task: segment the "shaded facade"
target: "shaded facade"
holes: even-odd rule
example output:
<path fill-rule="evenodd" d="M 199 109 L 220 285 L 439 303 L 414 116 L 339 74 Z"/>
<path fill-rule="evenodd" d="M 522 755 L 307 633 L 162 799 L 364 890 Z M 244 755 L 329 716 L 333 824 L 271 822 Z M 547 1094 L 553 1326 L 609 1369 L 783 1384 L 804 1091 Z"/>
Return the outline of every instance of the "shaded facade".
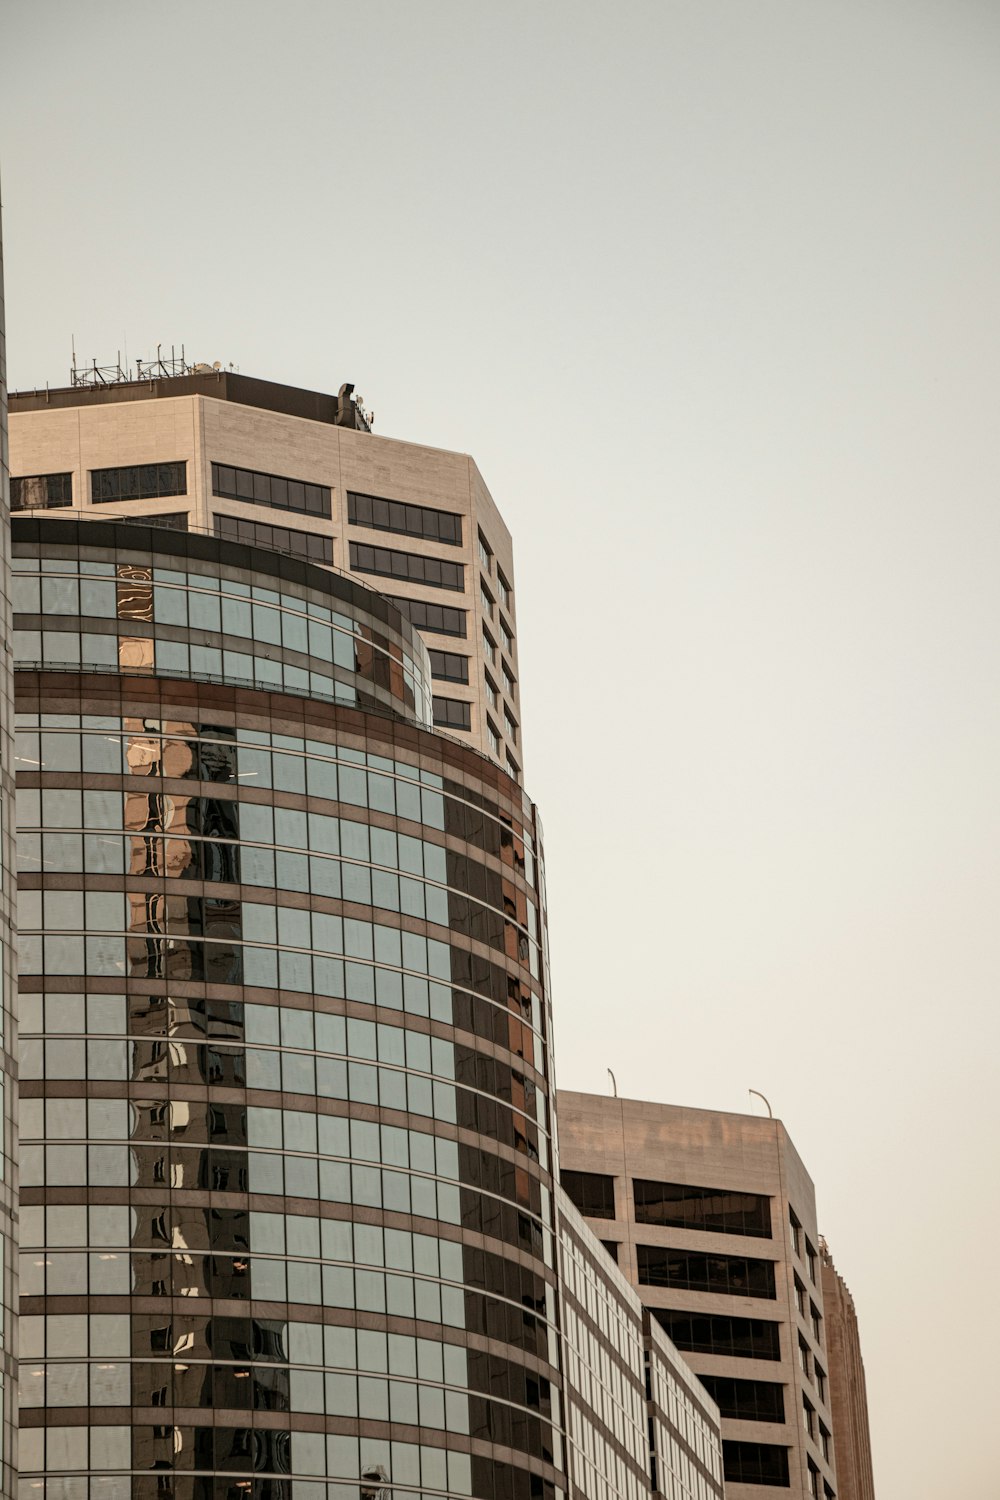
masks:
<path fill-rule="evenodd" d="M 19 519 L 13 525 L 17 674 L 22 1053 L 21 1483 L 24 1496 L 330 1500 L 387 1493 L 544 1500 L 565 1489 L 548 1085 L 549 1009 L 545 973 L 542 856 L 534 810 L 514 781 L 482 756 L 431 730 L 428 650 L 406 618 L 359 583 L 296 559 L 190 533 L 125 524 Z"/>
<path fill-rule="evenodd" d="M 423 634 L 432 657 L 434 723 L 443 731 L 476 747 L 519 780 L 523 766 L 513 556 L 510 534 L 470 456 L 373 435 L 347 387 L 336 397 L 219 370 L 200 369 L 184 376 L 11 395 L 13 509 L 33 513 L 72 509 L 89 518 L 109 514 L 148 519 L 163 527 L 198 530 L 230 541 L 272 549 L 356 575 L 394 600 Z"/>
<path fill-rule="evenodd" d="M 726 1496 L 731 1500 L 749 1500 L 768 1487 L 808 1500 L 832 1500 L 837 1492 L 827 1347 L 813 1185 L 782 1124 L 776 1120 L 559 1091 L 560 1181 L 601 1240 L 615 1246 L 618 1264 L 650 1314 L 679 1349 L 721 1411 Z"/>
<path fill-rule="evenodd" d="M 862 1358 L 857 1317 L 853 1297 L 836 1268 L 826 1243 L 821 1237 L 820 1250 L 829 1361 L 830 1392 L 840 1500 L 874 1500 L 875 1495 L 864 1364 Z"/>
<path fill-rule="evenodd" d="M 14 1328 L 17 1288 L 16 1224 L 16 1062 L 15 1006 L 16 1002 L 14 839 L 13 675 L 11 654 L 0 649 L 0 1128 L 3 1134 L 0 1143 L 0 1495 L 13 1496 L 15 1485 L 16 1435 L 15 1385 L 16 1375 Z M 3 277 L 2 229 L 0 225 L 0 628 L 4 644 L 10 640 L 9 499 L 6 362 Z"/>
<path fill-rule="evenodd" d="M 557 1192 L 559 1227 L 560 1313 L 563 1336 L 568 1479 L 571 1495 L 596 1500 L 639 1500 L 651 1493 L 672 1500 L 723 1500 L 723 1473 L 719 1410 L 668 1338 L 650 1318 L 641 1301 L 562 1189 Z"/>

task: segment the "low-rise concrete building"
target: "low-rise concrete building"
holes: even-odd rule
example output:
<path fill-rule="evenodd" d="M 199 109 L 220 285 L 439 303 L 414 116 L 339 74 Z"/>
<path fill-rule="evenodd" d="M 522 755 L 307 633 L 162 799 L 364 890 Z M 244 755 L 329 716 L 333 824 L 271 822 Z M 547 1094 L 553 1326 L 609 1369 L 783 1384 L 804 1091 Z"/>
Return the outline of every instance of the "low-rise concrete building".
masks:
<path fill-rule="evenodd" d="M 723 1500 L 723 1479 L 719 1409 L 661 1328 L 648 1315 L 640 1299 L 564 1192 L 558 1190 L 560 1319 L 562 1333 L 567 1464 L 570 1495 L 583 1500 L 641 1500 L 651 1492 L 668 1500 Z"/>
<path fill-rule="evenodd" d="M 561 1183 L 603 1242 L 616 1252 L 619 1267 L 720 1408 L 727 1500 L 760 1500 L 762 1486 L 780 1489 L 802 1500 L 832 1500 L 837 1493 L 822 1280 L 813 1183 L 779 1120 L 561 1091 L 558 1098 Z"/>

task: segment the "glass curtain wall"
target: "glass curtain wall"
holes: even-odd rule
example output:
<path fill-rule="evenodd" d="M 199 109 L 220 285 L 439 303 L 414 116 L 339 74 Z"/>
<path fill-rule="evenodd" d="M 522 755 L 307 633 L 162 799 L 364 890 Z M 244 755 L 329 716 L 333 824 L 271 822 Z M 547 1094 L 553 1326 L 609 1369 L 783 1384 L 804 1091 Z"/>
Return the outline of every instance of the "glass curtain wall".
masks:
<path fill-rule="evenodd" d="M 177 649 L 237 652 L 238 637 L 191 624 L 191 570 L 135 548 L 133 527 L 52 549 L 46 522 L 24 521 L 14 538 L 30 654 L 18 676 L 19 854 L 22 896 L 22 1481 L 25 1495 L 201 1500 L 338 1500 L 385 1495 L 551 1500 L 565 1489 L 552 1198 L 543 876 L 536 813 L 515 783 L 478 754 L 433 734 L 419 720 L 430 665 L 418 636 L 396 614 L 379 641 L 345 629 L 353 644 L 324 669 L 334 689 L 315 697 L 256 660 L 321 673 L 322 659 L 261 637 L 276 622 L 250 614 L 241 674 L 179 671 Z M 80 656 L 53 657 L 46 635 L 72 636 L 85 582 L 107 585 L 107 629 L 76 621 Z M 88 670 L 91 636 L 146 641 L 124 673 Z M 228 568 L 227 543 L 196 539 L 198 591 Z M 167 627 L 158 632 L 156 588 L 186 594 Z M 332 577 L 313 568 L 295 586 L 305 597 Z M 353 583 L 356 624 L 375 598 Z M 296 614 L 294 599 L 261 607 Z"/>

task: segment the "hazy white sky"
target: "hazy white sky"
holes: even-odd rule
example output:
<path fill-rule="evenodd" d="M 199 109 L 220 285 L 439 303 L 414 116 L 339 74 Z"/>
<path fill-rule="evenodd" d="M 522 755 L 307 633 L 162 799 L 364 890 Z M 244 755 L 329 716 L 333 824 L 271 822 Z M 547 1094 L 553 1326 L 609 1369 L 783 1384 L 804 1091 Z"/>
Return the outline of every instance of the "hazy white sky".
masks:
<path fill-rule="evenodd" d="M 996 1500 L 997 1300 L 982 1257 L 997 1235 L 1000 739 L 998 579 L 1000 470 L 1000 8 L 990 0 L 666 0 L 655 3 L 392 3 L 1 0 L 0 95 L 10 386 L 66 382 L 72 335 L 82 357 L 147 356 L 160 340 L 267 378 L 330 389 L 353 379 L 384 433 L 472 452 L 515 535 L 528 783 L 546 827 L 560 1083 L 603 1091 L 610 1062 L 623 1094 L 742 1111 L 751 1086 L 768 1094 L 817 1181 L 821 1223 L 860 1309 L 880 1500 Z"/>

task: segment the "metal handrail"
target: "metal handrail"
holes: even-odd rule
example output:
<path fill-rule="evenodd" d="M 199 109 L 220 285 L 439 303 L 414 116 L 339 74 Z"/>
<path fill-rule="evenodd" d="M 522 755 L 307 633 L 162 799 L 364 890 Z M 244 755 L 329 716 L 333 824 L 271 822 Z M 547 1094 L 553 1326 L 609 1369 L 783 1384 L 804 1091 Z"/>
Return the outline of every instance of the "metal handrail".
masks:
<path fill-rule="evenodd" d="M 299 697 L 371 713 L 419 728 L 427 732 L 439 732 L 436 727 L 414 715 L 405 714 L 377 700 L 370 702 L 353 702 L 320 692 L 300 690 L 280 684 L 264 682 L 258 679 L 191 671 L 183 672 L 155 666 L 132 666 L 103 663 L 58 663 L 15 658 L 14 671 L 29 671 L 140 677 L 203 682 L 222 687 L 254 688 L 259 691 Z"/>
<path fill-rule="evenodd" d="M 109 520 L 125 524 L 144 525 L 170 532 L 187 533 L 204 536 L 219 541 L 231 540 L 212 528 L 189 522 L 185 527 L 179 528 L 166 524 L 162 519 L 163 512 L 146 515 L 120 512 L 104 508 L 103 504 L 98 503 L 82 507 L 76 506 L 25 507 L 10 511 L 12 516 L 45 519 Z M 330 562 L 311 559 L 292 549 L 271 544 L 266 545 L 253 543 L 248 545 L 259 546 L 261 550 L 273 552 L 307 562 L 339 576 L 357 582 L 357 575 Z M 375 587 L 372 591 L 390 600 Z"/>

